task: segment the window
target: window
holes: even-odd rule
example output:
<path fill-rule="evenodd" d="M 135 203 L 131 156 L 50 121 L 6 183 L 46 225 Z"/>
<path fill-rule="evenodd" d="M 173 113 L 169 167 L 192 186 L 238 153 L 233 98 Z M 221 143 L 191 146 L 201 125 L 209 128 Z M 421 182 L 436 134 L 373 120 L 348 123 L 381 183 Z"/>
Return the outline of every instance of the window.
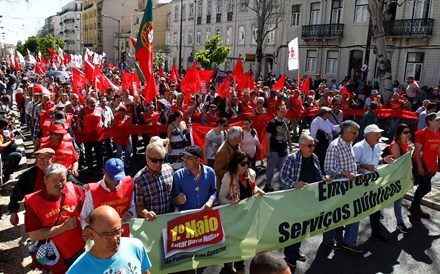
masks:
<path fill-rule="evenodd" d="M 307 51 L 306 60 L 306 66 L 305 71 L 308 73 L 312 73 L 316 72 L 317 56 L 317 51 L 315 50 L 309 50 Z"/>
<path fill-rule="evenodd" d="M 179 19 L 179 6 L 174 6 L 174 21 L 178 21 Z"/>
<path fill-rule="evenodd" d="M 336 75 L 338 70 L 338 59 L 339 55 L 338 51 L 330 51 L 330 49 L 327 53 L 326 66 L 326 74 Z"/>
<path fill-rule="evenodd" d="M 228 45 L 232 44 L 232 27 L 227 27 L 226 32 L 226 44 L 228 44 Z"/>
<path fill-rule="evenodd" d="M 216 12 L 217 14 L 221 14 L 222 12 L 222 0 L 217 0 L 217 5 Z"/>
<path fill-rule="evenodd" d="M 189 6 L 189 19 L 193 19 L 194 17 L 194 3 L 190 3 Z"/>
<path fill-rule="evenodd" d="M 231 0 L 227 0 L 227 12 L 233 12 L 233 1 Z"/>
<path fill-rule="evenodd" d="M 173 45 L 177 45 L 177 40 L 178 36 L 177 38 L 177 33 L 173 33 Z"/>
<path fill-rule="evenodd" d="M 196 36 L 196 43 L 197 45 L 201 45 L 201 32 L 199 31 L 197 31 Z"/>
<path fill-rule="evenodd" d="M 201 0 L 198 4 L 197 15 L 197 17 L 201 17 L 202 15 L 203 6 L 203 2 Z"/>
<path fill-rule="evenodd" d="M 420 19 L 429 18 L 429 14 L 430 4 L 431 0 L 416 0 L 414 1 L 413 14 L 413 18 L 416 19 Z"/>
<path fill-rule="evenodd" d="M 302 5 L 292 5 L 292 11 L 291 22 L 291 26 L 298 26 L 300 23 L 300 6 Z"/>
<path fill-rule="evenodd" d="M 245 30 L 244 26 L 240 26 L 239 28 L 238 35 L 238 44 L 243 45 L 245 44 Z"/>
<path fill-rule="evenodd" d="M 355 0 L 355 9 L 354 22 L 357 23 L 364 23 L 368 22 L 368 0 Z"/>
<path fill-rule="evenodd" d="M 274 29 L 275 27 L 275 25 L 272 24 L 268 25 L 268 30 L 273 30 L 269 32 L 266 37 L 267 44 L 274 44 L 275 40 L 275 34 L 276 30 Z"/>
<path fill-rule="evenodd" d="M 314 2 L 316 3 L 311 3 L 310 20 L 310 25 L 315 25 L 320 24 L 320 2 Z"/>
<path fill-rule="evenodd" d="M 247 11 L 248 6 L 249 2 L 249 0 L 240 0 L 240 11 Z"/>
<path fill-rule="evenodd" d="M 206 35 L 205 40 L 209 40 L 207 39 L 211 38 L 211 30 L 210 29 L 206 29 Z"/>
<path fill-rule="evenodd" d="M 168 31 L 166 31 L 166 39 L 165 43 L 166 45 L 170 45 L 171 39 L 171 33 Z"/>
<path fill-rule="evenodd" d="M 187 40 L 188 45 L 192 45 L 193 41 L 193 33 L 192 31 L 188 31 L 188 35 Z"/>
<path fill-rule="evenodd" d="M 255 24 L 253 27 L 252 25 L 252 33 L 251 44 L 255 45 L 257 44 L 257 40 L 256 42 L 258 28 Z"/>
<path fill-rule="evenodd" d="M 135 18 L 135 25 L 138 25 L 140 23 L 140 19 L 137 15 Z"/>
<path fill-rule="evenodd" d="M 331 23 L 334 24 L 339 24 L 340 22 L 342 10 L 342 0 L 333 0 L 332 2 L 331 19 Z"/>
<path fill-rule="evenodd" d="M 210 0 L 207 2 L 207 15 L 211 15 L 212 13 L 212 1 Z"/>
<path fill-rule="evenodd" d="M 412 52 L 414 53 L 409 52 L 407 56 L 407 60 L 405 74 L 405 78 L 406 80 L 408 76 L 412 75 L 416 81 L 420 81 L 421 79 L 421 73 L 423 68 L 424 58 L 424 53 Z"/>
<path fill-rule="evenodd" d="M 183 4 L 182 9 L 181 13 L 182 11 L 182 21 L 186 21 L 186 4 Z"/>

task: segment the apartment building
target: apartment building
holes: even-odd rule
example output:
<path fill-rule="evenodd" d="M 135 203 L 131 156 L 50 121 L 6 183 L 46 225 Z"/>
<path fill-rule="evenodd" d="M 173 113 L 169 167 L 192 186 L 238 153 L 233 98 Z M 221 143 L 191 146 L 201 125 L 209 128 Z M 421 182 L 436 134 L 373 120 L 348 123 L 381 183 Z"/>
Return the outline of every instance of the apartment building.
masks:
<path fill-rule="evenodd" d="M 66 44 L 64 52 L 68 54 L 81 54 L 82 50 L 81 45 L 81 23 L 82 1 L 72 1 L 63 6 L 61 12 L 56 15 L 59 17 L 59 22 L 60 30 L 57 34 L 58 38 L 63 40 Z"/>

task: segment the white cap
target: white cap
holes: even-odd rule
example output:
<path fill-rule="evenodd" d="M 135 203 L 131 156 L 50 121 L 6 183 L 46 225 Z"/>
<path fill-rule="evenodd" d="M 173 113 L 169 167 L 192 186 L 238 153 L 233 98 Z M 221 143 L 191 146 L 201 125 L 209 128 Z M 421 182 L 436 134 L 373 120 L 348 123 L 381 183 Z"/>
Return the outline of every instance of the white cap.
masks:
<path fill-rule="evenodd" d="M 374 132 L 375 133 L 380 133 L 384 131 L 385 130 L 380 129 L 376 124 L 370 124 L 372 125 L 368 125 L 364 130 L 364 135 L 366 135 L 366 134 Z"/>

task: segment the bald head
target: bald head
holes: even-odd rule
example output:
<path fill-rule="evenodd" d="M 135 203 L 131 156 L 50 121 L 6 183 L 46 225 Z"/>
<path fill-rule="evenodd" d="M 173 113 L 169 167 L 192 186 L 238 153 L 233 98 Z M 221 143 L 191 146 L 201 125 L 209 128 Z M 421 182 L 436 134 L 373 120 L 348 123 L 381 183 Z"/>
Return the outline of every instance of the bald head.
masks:
<path fill-rule="evenodd" d="M 92 212 L 90 216 L 89 225 L 92 227 L 99 226 L 103 225 L 104 227 L 108 225 L 110 223 L 116 222 L 120 222 L 121 221 L 119 215 L 115 209 L 109 206 L 105 205 L 104 205 L 97 208 Z"/>

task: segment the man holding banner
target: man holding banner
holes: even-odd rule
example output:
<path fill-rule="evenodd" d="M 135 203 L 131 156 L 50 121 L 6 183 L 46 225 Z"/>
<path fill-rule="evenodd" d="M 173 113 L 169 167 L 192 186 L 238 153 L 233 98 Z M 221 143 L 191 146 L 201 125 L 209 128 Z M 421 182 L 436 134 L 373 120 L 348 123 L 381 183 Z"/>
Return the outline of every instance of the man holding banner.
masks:
<path fill-rule="evenodd" d="M 357 173 L 357 167 L 355 155 L 352 146 L 353 142 L 358 135 L 360 126 L 352 120 L 346 120 L 341 125 L 341 131 L 340 136 L 331 142 L 328 148 L 324 164 L 324 171 L 334 179 L 345 179 L 354 180 Z M 345 234 L 343 240 L 342 247 L 355 253 L 363 253 L 363 250 L 356 246 L 359 225 L 358 221 L 345 226 Z M 334 250 L 338 249 L 337 243 L 335 239 L 335 231 L 331 230 L 323 234 L 323 243 Z"/>

